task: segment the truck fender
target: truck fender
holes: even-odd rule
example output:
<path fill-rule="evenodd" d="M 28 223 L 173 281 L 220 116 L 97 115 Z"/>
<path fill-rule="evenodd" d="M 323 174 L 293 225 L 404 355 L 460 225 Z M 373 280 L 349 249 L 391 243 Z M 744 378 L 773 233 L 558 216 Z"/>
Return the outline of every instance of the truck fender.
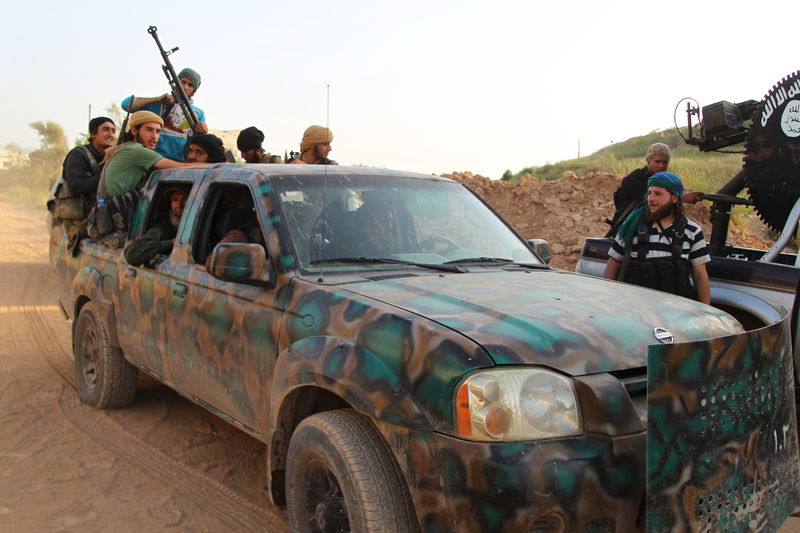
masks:
<path fill-rule="evenodd" d="M 96 303 L 98 312 L 101 314 L 111 342 L 115 347 L 120 347 L 117 335 L 115 314 L 113 301 L 106 292 L 106 287 L 110 286 L 108 276 L 104 276 L 98 269 L 90 265 L 86 265 L 77 271 L 72 281 L 75 294 L 73 307 L 74 327 L 81 309 L 89 300 Z"/>
<path fill-rule="evenodd" d="M 301 340 L 285 349 L 278 357 L 273 374 L 275 378 L 271 394 L 272 427 L 276 427 L 279 408 L 290 393 L 299 387 L 314 386 L 328 391 L 345 401 L 356 410 L 370 417 L 391 423 L 423 430 L 432 429 L 428 418 L 402 379 L 378 357 L 370 351 L 349 341 L 323 336 L 313 336 Z"/>
<path fill-rule="evenodd" d="M 277 506 L 285 506 L 285 461 L 293 431 L 303 418 L 321 410 L 349 406 L 367 416 L 387 423 L 422 429 L 430 429 L 430 422 L 408 387 L 404 386 L 399 376 L 372 352 L 349 341 L 323 336 L 311 336 L 298 341 L 280 353 L 273 372 L 274 380 L 271 395 L 270 434 L 268 438 L 267 481 L 272 501 Z M 298 405 L 298 397 L 313 397 L 319 393 L 329 395 L 321 405 Z"/>
<path fill-rule="evenodd" d="M 742 291 L 728 288 L 718 287 L 712 287 L 711 292 L 711 301 L 712 305 L 723 305 L 742 310 L 752 315 L 764 323 L 764 325 L 770 325 L 780 321 L 788 310 L 781 311 L 762 299 Z"/>

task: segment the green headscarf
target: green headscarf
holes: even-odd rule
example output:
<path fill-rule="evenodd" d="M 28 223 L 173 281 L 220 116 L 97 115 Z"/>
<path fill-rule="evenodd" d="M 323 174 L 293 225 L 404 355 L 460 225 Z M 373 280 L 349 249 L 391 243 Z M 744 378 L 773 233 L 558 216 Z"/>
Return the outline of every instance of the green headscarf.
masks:
<path fill-rule="evenodd" d="M 617 233 L 622 239 L 626 248 L 630 245 L 638 227 L 644 218 L 646 203 L 642 202 L 634 208 L 625 220 L 620 226 Z M 647 181 L 647 187 L 654 186 L 662 187 L 672 194 L 675 194 L 681 200 L 684 189 L 682 182 L 678 176 L 669 172 L 664 171 L 653 174 Z"/>
<path fill-rule="evenodd" d="M 178 73 L 178 78 L 187 78 L 191 81 L 194 86 L 195 92 L 197 91 L 201 83 L 201 76 L 194 70 L 190 68 L 185 68 Z"/>

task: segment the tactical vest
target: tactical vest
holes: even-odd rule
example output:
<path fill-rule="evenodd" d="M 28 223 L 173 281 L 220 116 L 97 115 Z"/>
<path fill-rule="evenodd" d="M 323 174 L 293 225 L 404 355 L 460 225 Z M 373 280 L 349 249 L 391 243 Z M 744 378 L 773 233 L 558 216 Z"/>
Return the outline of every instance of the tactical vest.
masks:
<path fill-rule="evenodd" d="M 671 257 L 647 258 L 650 245 L 650 224 L 643 222 L 637 227 L 637 258 L 629 257 L 629 261 L 622 275 L 622 281 L 632 284 L 662 291 L 697 300 L 697 292 L 691 282 L 692 274 L 692 267 L 689 260 L 682 258 L 683 244 L 686 237 L 685 230 L 687 220 L 685 216 L 673 224 L 669 234 L 663 234 L 670 240 L 671 248 Z"/>
<path fill-rule="evenodd" d="M 94 195 L 79 196 L 73 195 L 69 188 L 67 181 L 62 176 L 62 180 L 55 194 L 55 216 L 60 220 L 82 220 L 86 218 L 94 201 Z M 92 153 L 85 144 L 81 148 L 89 162 L 92 174 L 96 175 L 101 173 L 99 166 Z"/>
<path fill-rule="evenodd" d="M 109 197 L 106 185 L 106 174 L 108 163 L 119 152 L 114 152 L 102 169 L 98 186 L 98 197 L 97 204 L 92 208 L 87 217 L 88 225 L 87 232 L 90 237 L 98 240 L 116 233 L 118 246 L 112 246 L 107 242 L 110 247 L 121 247 L 125 240 L 136 210 L 140 197 L 139 190 L 147 180 L 152 172 L 152 168 L 143 174 L 135 188 L 124 193 Z"/>

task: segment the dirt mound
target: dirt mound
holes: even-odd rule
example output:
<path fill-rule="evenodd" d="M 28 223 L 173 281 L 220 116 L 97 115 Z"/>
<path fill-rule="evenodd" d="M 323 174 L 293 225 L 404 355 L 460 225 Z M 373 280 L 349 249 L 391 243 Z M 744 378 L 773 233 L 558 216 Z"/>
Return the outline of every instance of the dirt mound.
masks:
<path fill-rule="evenodd" d="M 602 236 L 609 227 L 605 221 L 614 214 L 613 195 L 624 176 L 598 172 L 579 177 L 570 171 L 560 179 L 548 181 L 539 180 L 529 174 L 524 174 L 517 184 L 487 178 L 470 172 L 455 172 L 444 176 L 463 183 L 482 197 L 510 223 L 525 238 L 543 238 L 551 244 L 553 258 L 550 265 L 560 269 L 574 270 L 584 241 L 588 237 Z M 769 247 L 769 243 L 751 234 L 745 229 L 731 223 L 727 241 L 739 246 L 765 249 Z M 687 206 L 687 215 L 702 225 L 707 240 L 710 235 L 709 202 Z"/>

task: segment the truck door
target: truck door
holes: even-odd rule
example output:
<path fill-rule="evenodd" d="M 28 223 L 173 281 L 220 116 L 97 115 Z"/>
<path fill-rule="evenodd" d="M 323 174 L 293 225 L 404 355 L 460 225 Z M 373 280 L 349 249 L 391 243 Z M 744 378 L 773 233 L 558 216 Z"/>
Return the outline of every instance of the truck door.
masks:
<path fill-rule="evenodd" d="M 163 378 L 169 374 L 168 362 L 165 358 L 166 333 L 164 328 L 166 299 L 170 283 L 170 276 L 174 262 L 169 260 L 172 251 L 174 238 L 182 221 L 183 208 L 191 191 L 192 183 L 161 181 L 153 195 L 141 200 L 147 203 L 143 211 L 144 221 L 136 237 L 129 240 L 123 252 L 123 258 L 119 261 L 117 301 L 118 325 L 117 329 L 121 346 L 124 352 L 131 360 Z"/>
<path fill-rule="evenodd" d="M 277 338 L 282 310 L 278 304 L 277 289 L 255 284 L 223 281 L 210 275 L 205 265 L 217 243 L 258 243 L 267 251 L 264 228 L 265 211 L 259 209 L 249 188 L 245 184 L 216 182 L 210 184 L 191 236 L 191 254 L 173 270 L 167 300 L 166 332 L 169 349 L 170 381 L 181 390 L 209 408 L 242 425 L 252 433 L 263 433 L 266 428 L 272 370 L 277 353 Z"/>

